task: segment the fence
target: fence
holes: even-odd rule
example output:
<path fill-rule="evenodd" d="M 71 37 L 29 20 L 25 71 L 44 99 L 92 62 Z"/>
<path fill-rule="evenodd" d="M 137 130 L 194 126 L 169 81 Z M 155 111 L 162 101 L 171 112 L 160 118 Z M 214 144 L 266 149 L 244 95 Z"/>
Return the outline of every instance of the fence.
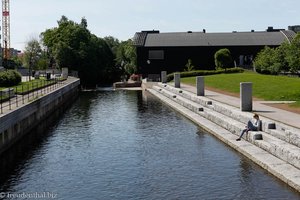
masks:
<path fill-rule="evenodd" d="M 54 90 L 64 84 L 62 79 L 58 78 L 56 78 L 49 80 L 45 80 L 41 79 L 37 81 L 33 82 L 30 82 L 25 85 L 7 88 L 2 90 L 0 90 L 0 113 L 3 114 L 5 109 L 6 110 L 11 110 L 16 107 L 18 107 L 24 104 L 34 100 Z"/>

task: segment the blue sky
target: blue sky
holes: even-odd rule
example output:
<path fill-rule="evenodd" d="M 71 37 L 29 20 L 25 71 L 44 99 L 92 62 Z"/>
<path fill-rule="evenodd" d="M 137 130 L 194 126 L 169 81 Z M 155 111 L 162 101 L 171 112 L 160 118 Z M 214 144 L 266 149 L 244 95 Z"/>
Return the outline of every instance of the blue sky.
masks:
<path fill-rule="evenodd" d="M 88 28 L 95 34 L 100 37 L 109 36 L 113 36 L 121 40 L 126 40 L 133 37 L 136 32 L 143 30 L 150 30 L 155 29 L 164 32 L 201 31 L 205 28 L 207 32 L 226 32 L 237 31 L 264 30 L 269 26 L 276 28 L 286 28 L 290 25 L 296 25 L 300 24 L 299 15 L 297 11 L 300 7 L 300 0 L 190 0 L 10 0 L 11 18 L 11 46 L 18 49 L 23 50 L 26 42 L 32 38 L 37 38 L 39 34 L 49 28 L 57 26 L 57 22 L 63 14 L 73 21 L 79 22 L 83 16 L 88 20 Z"/>

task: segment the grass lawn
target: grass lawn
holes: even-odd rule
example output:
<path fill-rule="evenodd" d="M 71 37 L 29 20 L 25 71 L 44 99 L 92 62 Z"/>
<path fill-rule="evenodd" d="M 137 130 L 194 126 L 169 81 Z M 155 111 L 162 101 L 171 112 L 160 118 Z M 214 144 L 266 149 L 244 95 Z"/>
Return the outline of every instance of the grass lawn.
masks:
<path fill-rule="evenodd" d="M 47 81 L 44 79 L 35 79 L 27 82 L 23 82 L 15 86 L 9 87 L 10 88 L 14 88 L 18 93 L 21 92 L 26 92 L 34 90 L 42 87 L 48 85 L 52 84 L 56 81 L 53 80 Z M 0 91 L 6 88 L 8 87 L 0 87 Z"/>
<path fill-rule="evenodd" d="M 246 71 L 247 72 L 235 74 L 223 74 L 207 76 L 205 78 L 205 85 L 209 87 L 220 89 L 225 91 L 234 93 L 239 94 L 240 86 L 240 82 L 253 82 L 253 95 L 258 98 L 266 100 L 291 101 L 297 101 L 292 106 L 300 107 L 300 78 L 292 77 L 280 76 L 264 75 Z M 188 78 L 182 78 L 182 82 L 187 84 L 194 85 L 196 84 L 196 77 L 190 77 Z"/>

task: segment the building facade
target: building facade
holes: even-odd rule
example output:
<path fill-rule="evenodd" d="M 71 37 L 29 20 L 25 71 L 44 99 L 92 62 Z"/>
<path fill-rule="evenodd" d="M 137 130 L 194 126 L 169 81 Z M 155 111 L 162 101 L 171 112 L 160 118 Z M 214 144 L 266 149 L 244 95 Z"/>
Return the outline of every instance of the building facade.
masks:
<path fill-rule="evenodd" d="M 162 33 L 156 30 L 150 31 L 145 31 L 137 32 L 134 37 L 134 45 L 136 46 L 137 54 L 137 62 L 138 72 L 144 76 L 142 77 L 148 77 L 149 74 L 160 74 L 161 71 L 166 71 L 169 73 L 179 71 L 183 71 L 189 59 L 191 59 L 196 70 L 210 70 L 215 69 L 214 59 L 214 55 L 219 49 L 228 48 L 232 55 L 233 61 L 232 66 L 237 66 L 246 67 L 252 66 L 252 62 L 258 52 L 262 50 L 265 46 L 274 47 L 278 47 L 285 41 L 289 42 L 294 38 L 296 34 L 292 29 L 297 29 L 298 26 L 294 26 L 288 29 L 291 30 L 277 29 L 270 27 L 265 31 L 235 32 L 235 31 L 228 33 L 208 33 L 204 30 L 201 32 L 184 32 Z"/>

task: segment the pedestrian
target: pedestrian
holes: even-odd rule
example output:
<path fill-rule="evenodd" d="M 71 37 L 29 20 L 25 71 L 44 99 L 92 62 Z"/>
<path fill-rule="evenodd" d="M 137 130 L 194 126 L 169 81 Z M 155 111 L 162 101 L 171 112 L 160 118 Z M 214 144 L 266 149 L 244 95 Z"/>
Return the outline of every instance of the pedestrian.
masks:
<path fill-rule="evenodd" d="M 241 132 L 239 138 L 236 139 L 236 141 L 240 141 L 242 137 L 245 134 L 243 133 L 247 133 L 248 135 L 248 131 L 260 131 L 261 129 L 261 120 L 260 120 L 258 115 L 256 114 L 255 113 L 253 117 L 255 121 L 254 124 L 250 119 L 248 122 L 246 127 Z"/>

